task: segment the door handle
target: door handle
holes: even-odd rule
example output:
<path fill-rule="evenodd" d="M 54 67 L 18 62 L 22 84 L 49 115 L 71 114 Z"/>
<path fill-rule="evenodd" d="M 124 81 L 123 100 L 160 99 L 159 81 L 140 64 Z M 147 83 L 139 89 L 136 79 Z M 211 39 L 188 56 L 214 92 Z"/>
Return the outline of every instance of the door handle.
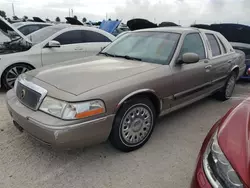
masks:
<path fill-rule="evenodd" d="M 212 65 L 209 65 L 205 66 L 205 69 L 209 69 L 212 68 Z"/>

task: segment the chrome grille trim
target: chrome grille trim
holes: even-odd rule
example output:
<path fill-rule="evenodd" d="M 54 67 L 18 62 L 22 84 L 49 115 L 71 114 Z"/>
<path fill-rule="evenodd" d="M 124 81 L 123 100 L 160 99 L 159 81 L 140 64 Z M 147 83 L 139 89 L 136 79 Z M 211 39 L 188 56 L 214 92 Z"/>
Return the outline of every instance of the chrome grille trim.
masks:
<path fill-rule="evenodd" d="M 20 75 L 18 78 L 18 82 L 32 90 L 33 90 L 41 94 L 41 96 L 37 104 L 36 103 L 36 108 L 35 106 L 34 110 L 38 110 L 38 109 L 40 106 L 43 100 L 47 94 L 48 92 L 47 90 L 31 82 L 26 80 L 23 75 Z"/>

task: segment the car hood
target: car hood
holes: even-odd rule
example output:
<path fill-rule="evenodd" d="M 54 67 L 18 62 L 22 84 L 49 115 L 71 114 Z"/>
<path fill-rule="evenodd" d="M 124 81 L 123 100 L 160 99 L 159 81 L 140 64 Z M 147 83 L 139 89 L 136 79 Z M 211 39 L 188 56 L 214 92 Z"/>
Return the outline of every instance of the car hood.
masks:
<path fill-rule="evenodd" d="M 85 25 L 78 20 L 73 17 L 66 17 L 64 18 L 68 21 L 66 22 L 72 25 Z"/>
<path fill-rule="evenodd" d="M 250 187 L 250 98 L 236 107 L 227 117 L 220 127 L 218 134 L 218 141 L 221 148 L 227 158 L 230 162 L 232 166 L 235 170 L 240 176 L 243 181 Z"/>
<path fill-rule="evenodd" d="M 0 31 L 3 35 L 9 39 L 9 41 L 10 41 L 17 38 L 23 38 L 25 42 L 31 43 L 31 41 L 26 37 L 16 28 L 10 24 L 3 18 L 0 15 Z M 9 42 L 7 41 L 0 41 L 3 42 Z"/>
<path fill-rule="evenodd" d="M 157 24 L 155 24 L 147 20 L 143 19 L 131 19 L 133 20 L 129 20 L 127 23 L 127 25 L 131 31 L 142 29 L 151 28 L 156 28 L 157 26 Z"/>
<path fill-rule="evenodd" d="M 115 21 L 103 20 L 99 28 L 100 29 L 101 29 L 107 32 L 112 34 L 115 30 L 116 29 L 118 28 L 121 23 L 121 21 Z"/>
<path fill-rule="evenodd" d="M 123 59 L 121 58 L 112 58 L 101 56 L 94 56 L 89 58 L 79 59 L 75 60 L 66 62 L 51 66 L 49 66 L 26 73 L 59 89 L 75 95 L 78 95 L 83 93 L 94 89 L 120 80 L 138 74 L 148 71 L 162 65 L 153 64 L 137 61 Z"/>

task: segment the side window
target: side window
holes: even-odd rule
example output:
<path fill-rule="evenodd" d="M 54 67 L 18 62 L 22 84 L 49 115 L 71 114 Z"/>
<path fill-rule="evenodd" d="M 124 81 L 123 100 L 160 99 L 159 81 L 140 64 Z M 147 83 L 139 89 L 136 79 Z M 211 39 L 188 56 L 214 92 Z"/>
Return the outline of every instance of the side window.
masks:
<path fill-rule="evenodd" d="M 20 28 L 19 27 L 19 31 L 25 35 L 27 35 L 31 33 L 40 29 L 39 25 L 26 25 L 28 26 L 24 26 Z"/>
<path fill-rule="evenodd" d="M 54 40 L 58 41 L 62 45 L 72 44 L 81 43 L 83 42 L 81 32 L 81 30 L 75 30 L 73 31 L 68 31 L 64 33 L 63 33 L 55 38 Z"/>
<path fill-rule="evenodd" d="M 187 34 L 184 40 L 180 55 L 184 55 L 182 54 L 190 52 L 193 53 L 195 53 L 199 55 L 200 59 L 204 59 L 206 58 L 204 45 L 200 35 L 198 33 Z"/>
<path fill-rule="evenodd" d="M 93 31 L 86 30 L 82 31 L 82 33 L 83 41 L 87 43 L 90 42 L 111 42 L 111 40 L 105 36 L 100 33 Z"/>
<path fill-rule="evenodd" d="M 208 40 L 210 44 L 212 52 L 212 56 L 214 57 L 215 56 L 221 55 L 221 51 L 218 43 L 214 35 L 212 34 L 206 34 Z"/>
<path fill-rule="evenodd" d="M 224 54 L 228 52 L 227 51 L 224 44 L 218 36 L 218 38 L 219 42 L 222 47 L 222 51 Z"/>
<path fill-rule="evenodd" d="M 50 26 L 51 25 L 39 25 L 39 28 L 42 29 L 42 28 Z"/>

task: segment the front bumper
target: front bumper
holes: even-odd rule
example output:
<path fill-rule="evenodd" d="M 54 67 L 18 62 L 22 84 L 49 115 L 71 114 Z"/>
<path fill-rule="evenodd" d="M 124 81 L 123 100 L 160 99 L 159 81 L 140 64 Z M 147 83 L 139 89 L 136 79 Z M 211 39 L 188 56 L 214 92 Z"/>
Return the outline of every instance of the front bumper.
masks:
<path fill-rule="evenodd" d="M 86 121 L 82 120 L 82 122 L 76 121 L 65 121 L 54 117 L 44 113 L 40 111 L 34 111 L 21 104 L 18 100 L 13 90 L 9 90 L 7 94 L 7 106 L 10 113 L 14 121 L 26 131 L 34 137 L 39 140 L 55 147 L 72 148 L 84 147 L 103 142 L 108 139 L 108 137 L 111 131 L 114 115 L 111 115 L 93 120 Z"/>
<path fill-rule="evenodd" d="M 196 169 L 193 176 L 190 188 L 212 188 L 209 182 L 203 169 L 202 161 L 202 157 L 201 152 L 198 157 L 198 161 L 197 164 Z"/>

